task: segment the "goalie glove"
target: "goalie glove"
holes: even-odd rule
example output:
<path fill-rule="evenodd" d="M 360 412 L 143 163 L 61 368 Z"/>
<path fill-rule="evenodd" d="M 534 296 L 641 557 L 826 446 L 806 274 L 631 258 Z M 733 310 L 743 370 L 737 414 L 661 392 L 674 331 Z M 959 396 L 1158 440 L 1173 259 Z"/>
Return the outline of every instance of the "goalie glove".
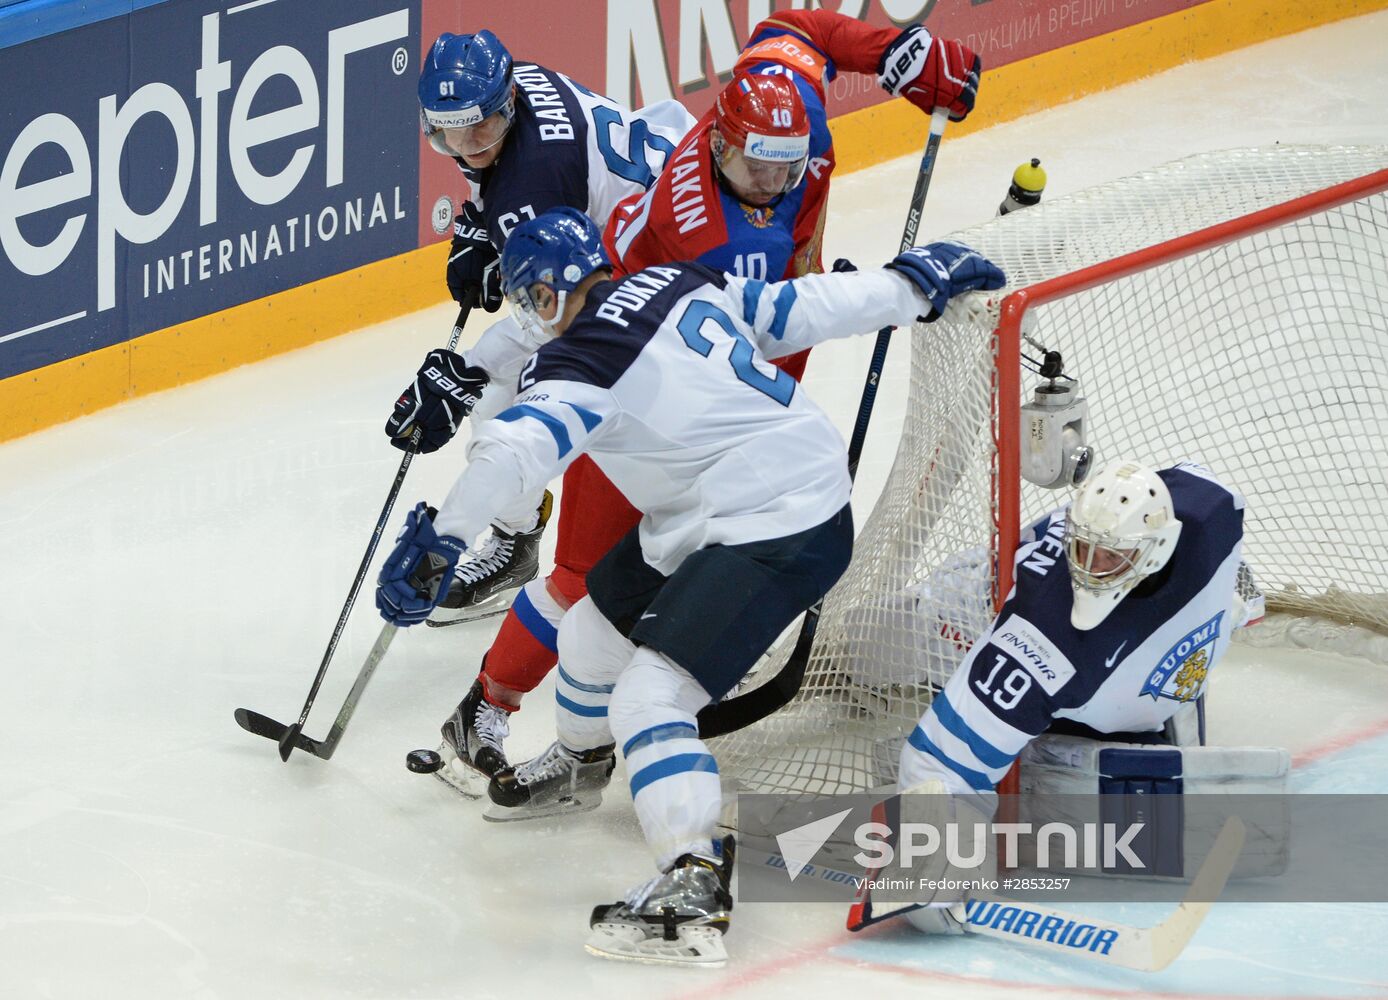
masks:
<path fill-rule="evenodd" d="M 435 512 L 421 501 L 408 515 L 394 547 L 382 566 L 378 579 L 376 605 L 384 620 L 403 628 L 425 620 L 445 594 L 459 558 L 467 549 L 466 544 L 457 538 L 436 534 L 432 521 Z"/>
<path fill-rule="evenodd" d="M 1007 281 L 1001 269 L 974 250 L 960 243 L 945 241 L 919 247 L 912 247 L 884 266 L 904 275 L 914 283 L 930 304 L 932 312 L 923 318 L 927 322 L 935 320 L 943 313 L 951 298 L 967 291 L 1000 289 Z"/>
<path fill-rule="evenodd" d="M 393 446 L 402 450 L 408 450 L 414 428 L 420 427 L 419 453 L 426 454 L 435 451 L 451 440 L 476 404 L 489 381 L 487 373 L 481 368 L 468 365 L 463 357 L 450 350 L 436 348 L 427 355 L 414 380 L 399 397 L 384 428 Z"/>

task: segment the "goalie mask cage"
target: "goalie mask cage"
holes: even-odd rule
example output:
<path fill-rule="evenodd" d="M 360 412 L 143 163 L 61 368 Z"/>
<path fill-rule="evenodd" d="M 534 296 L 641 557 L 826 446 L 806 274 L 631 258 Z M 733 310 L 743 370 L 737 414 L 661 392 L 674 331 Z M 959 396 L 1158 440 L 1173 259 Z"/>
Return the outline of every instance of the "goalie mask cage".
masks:
<path fill-rule="evenodd" d="M 1020 369 L 1021 330 L 1063 355 L 1089 404 L 1087 436 L 1099 462 L 1127 456 L 1160 468 L 1186 458 L 1204 464 L 1248 499 L 1243 550 L 1272 612 L 1301 616 L 1365 638 L 1358 652 L 1388 643 L 1388 274 L 1388 147 L 1274 147 L 1201 154 L 953 234 L 1004 267 L 1010 285 L 990 298 L 970 295 L 911 336 L 911 380 L 898 453 L 877 504 L 860 532 L 851 566 L 826 600 L 804 680 L 795 699 L 768 719 L 714 742 L 723 773 L 743 790 L 830 794 L 894 783 L 901 744 L 975 637 L 987 627 L 1010 580 L 1020 527 L 1069 500 L 1071 491 L 1045 491 L 1020 481 L 1020 405 L 1041 379 Z M 750 685 L 779 671 L 794 644 L 794 636 L 779 645 Z"/>

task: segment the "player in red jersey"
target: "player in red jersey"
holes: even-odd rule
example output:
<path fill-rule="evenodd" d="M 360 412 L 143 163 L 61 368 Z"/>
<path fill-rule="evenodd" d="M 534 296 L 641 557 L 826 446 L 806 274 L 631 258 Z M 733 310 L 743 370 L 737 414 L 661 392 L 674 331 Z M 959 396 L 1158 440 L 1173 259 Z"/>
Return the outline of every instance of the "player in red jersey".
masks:
<path fill-rule="evenodd" d="M 667 261 L 695 260 L 739 276 L 774 281 L 822 270 L 820 250 L 833 153 L 825 108 L 825 86 L 839 70 L 874 73 L 890 95 L 905 97 L 927 114 L 943 104 L 957 121 L 973 110 L 982 60 L 959 42 L 934 38 L 925 27 L 875 28 L 847 16 L 824 11 L 784 11 L 758 24 L 715 106 L 682 141 L 649 191 L 622 202 L 609 221 L 605 242 L 619 275 Z M 478 734 L 469 719 L 456 719 L 455 740 L 461 751 L 454 772 L 482 759 L 489 774 L 500 764 L 504 719 L 555 665 L 558 619 L 586 593 L 586 573 L 641 517 L 588 458 L 580 458 L 565 472 L 554 570 L 547 579 L 526 584 L 484 660 L 481 679 L 491 731 Z M 807 351 L 777 363 L 797 379 L 803 374 Z"/>

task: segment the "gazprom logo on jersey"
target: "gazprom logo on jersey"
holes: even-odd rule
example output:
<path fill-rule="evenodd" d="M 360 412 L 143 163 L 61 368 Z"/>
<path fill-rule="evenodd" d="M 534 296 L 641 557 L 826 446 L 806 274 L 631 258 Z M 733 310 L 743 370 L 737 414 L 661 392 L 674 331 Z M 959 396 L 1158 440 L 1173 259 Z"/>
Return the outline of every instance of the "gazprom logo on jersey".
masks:
<path fill-rule="evenodd" d="M 772 162 L 792 163 L 805 158 L 808 154 L 809 144 L 809 136 L 771 136 L 750 132 L 745 143 L 745 151 L 748 158 Z"/>
<path fill-rule="evenodd" d="M 418 237 L 410 209 L 418 201 L 415 83 L 419 0 L 359 0 L 351 5 L 285 0 L 233 3 L 181 0 L 154 5 L 3 49 L 9 84 L 0 141 L 0 379 L 413 248 Z"/>
<path fill-rule="evenodd" d="M 1150 673 L 1141 693 L 1151 696 L 1154 700 L 1165 698 L 1186 702 L 1198 696 L 1203 690 L 1212 659 L 1213 647 L 1220 633 L 1221 620 L 1226 612 L 1222 611 L 1181 638 L 1163 657 L 1155 669 Z"/>

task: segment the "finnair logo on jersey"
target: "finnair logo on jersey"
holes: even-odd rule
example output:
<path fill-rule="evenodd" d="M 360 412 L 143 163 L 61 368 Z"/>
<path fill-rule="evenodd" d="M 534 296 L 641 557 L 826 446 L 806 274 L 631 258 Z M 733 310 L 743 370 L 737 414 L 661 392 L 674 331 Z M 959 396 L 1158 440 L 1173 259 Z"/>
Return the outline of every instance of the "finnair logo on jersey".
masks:
<path fill-rule="evenodd" d="M 1222 611 L 1181 638 L 1163 657 L 1156 668 L 1150 674 L 1140 694 L 1150 695 L 1154 700 L 1165 698 L 1184 702 L 1196 698 L 1203 691 L 1208 672 L 1213 663 L 1213 647 L 1220 633 L 1221 621 L 1226 612 Z"/>
<path fill-rule="evenodd" d="M 1049 694 L 1054 695 L 1074 677 L 1076 671 L 1070 660 L 1040 629 L 1019 615 L 1011 614 L 995 630 L 990 643 L 1005 652 L 1033 676 Z"/>

